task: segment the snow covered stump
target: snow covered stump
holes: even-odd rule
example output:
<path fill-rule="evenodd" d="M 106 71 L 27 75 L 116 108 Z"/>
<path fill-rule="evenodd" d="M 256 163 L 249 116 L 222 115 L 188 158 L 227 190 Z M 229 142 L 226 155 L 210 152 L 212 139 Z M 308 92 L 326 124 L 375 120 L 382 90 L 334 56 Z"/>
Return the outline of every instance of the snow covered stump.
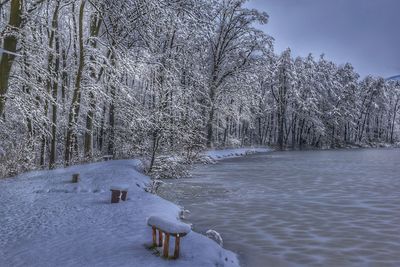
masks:
<path fill-rule="evenodd" d="M 147 220 L 147 224 L 152 227 L 152 234 L 153 246 L 156 247 L 157 245 L 157 229 L 159 234 L 159 241 L 158 246 L 161 247 L 163 243 L 163 255 L 165 258 L 169 258 L 169 246 L 170 236 L 175 236 L 175 245 L 173 259 L 177 259 L 179 257 L 180 245 L 180 238 L 188 234 L 191 230 L 190 225 L 180 222 L 172 221 L 156 216 L 152 216 Z M 165 239 L 163 240 L 163 234 L 165 235 Z"/>
<path fill-rule="evenodd" d="M 125 201 L 126 201 L 127 198 L 128 188 L 123 186 L 114 186 L 109 190 L 112 192 L 111 195 L 111 203 L 119 203 L 120 200 Z"/>

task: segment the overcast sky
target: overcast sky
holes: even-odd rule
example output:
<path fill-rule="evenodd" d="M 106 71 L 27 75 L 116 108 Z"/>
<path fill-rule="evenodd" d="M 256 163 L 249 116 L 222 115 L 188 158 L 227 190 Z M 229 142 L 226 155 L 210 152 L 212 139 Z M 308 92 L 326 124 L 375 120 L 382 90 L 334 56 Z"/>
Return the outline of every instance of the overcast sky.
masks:
<path fill-rule="evenodd" d="M 265 31 L 275 38 L 275 51 L 280 52 L 289 46 L 295 56 L 305 56 L 310 52 L 317 56 L 324 52 L 329 59 L 339 64 L 350 62 L 362 76 L 369 74 L 387 77 L 400 74 L 400 0 L 250 0 L 247 6 L 267 12 L 270 17 L 269 24 L 261 26 Z"/>

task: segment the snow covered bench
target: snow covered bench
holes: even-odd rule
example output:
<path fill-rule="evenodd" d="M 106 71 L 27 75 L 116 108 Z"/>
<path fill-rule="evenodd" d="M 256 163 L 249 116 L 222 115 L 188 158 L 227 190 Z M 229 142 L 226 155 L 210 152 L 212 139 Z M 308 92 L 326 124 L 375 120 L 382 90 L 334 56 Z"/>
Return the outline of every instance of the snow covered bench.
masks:
<path fill-rule="evenodd" d="M 119 203 L 119 200 L 125 201 L 127 199 L 128 187 L 123 185 L 119 185 L 121 186 L 112 186 L 110 190 L 112 192 L 111 197 L 111 203 Z"/>
<path fill-rule="evenodd" d="M 103 158 L 104 161 L 108 161 L 113 159 L 113 155 L 104 155 Z"/>
<path fill-rule="evenodd" d="M 163 256 L 167 258 L 169 257 L 169 242 L 170 236 L 175 236 L 175 243 L 174 254 L 173 258 L 176 259 L 179 257 L 180 238 L 188 234 L 191 230 L 190 225 L 184 223 L 173 221 L 168 220 L 157 216 L 152 216 L 148 219 L 147 224 L 152 227 L 153 247 L 157 246 L 157 240 L 156 235 L 157 229 L 159 234 L 159 240 L 158 247 L 163 246 Z M 163 233 L 166 236 L 163 243 Z"/>

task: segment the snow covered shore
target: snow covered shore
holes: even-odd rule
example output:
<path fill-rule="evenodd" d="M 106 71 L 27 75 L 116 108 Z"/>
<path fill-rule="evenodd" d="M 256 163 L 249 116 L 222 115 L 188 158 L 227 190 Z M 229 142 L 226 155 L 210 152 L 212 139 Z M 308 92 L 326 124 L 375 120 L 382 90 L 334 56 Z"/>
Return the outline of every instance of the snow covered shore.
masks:
<path fill-rule="evenodd" d="M 204 153 L 204 157 L 214 161 L 222 160 L 222 159 L 238 157 L 243 156 L 250 154 L 268 152 L 272 151 L 272 149 L 266 148 L 258 148 L 247 147 L 243 148 L 226 149 L 218 150 L 211 150 L 207 151 Z"/>
<path fill-rule="evenodd" d="M 119 160 L 74 166 L 64 169 L 31 172 L 12 178 L 0 180 L 0 198 L 2 202 L 0 206 L 0 266 L 147 266 L 200 266 L 239 266 L 237 258 L 234 253 L 225 250 L 209 238 L 192 231 L 181 242 L 181 257 L 177 260 L 166 260 L 154 254 L 154 251 L 147 249 L 145 245 L 151 243 L 151 230 L 145 220 L 152 215 L 162 216 L 171 220 L 176 220 L 181 209 L 174 204 L 143 190 L 150 179 L 139 171 L 140 162 L 136 160 Z M 110 187 L 116 184 L 129 185 L 128 200 L 118 204 L 110 204 Z M 81 181 L 77 184 L 70 183 L 72 173 L 80 173 Z"/>

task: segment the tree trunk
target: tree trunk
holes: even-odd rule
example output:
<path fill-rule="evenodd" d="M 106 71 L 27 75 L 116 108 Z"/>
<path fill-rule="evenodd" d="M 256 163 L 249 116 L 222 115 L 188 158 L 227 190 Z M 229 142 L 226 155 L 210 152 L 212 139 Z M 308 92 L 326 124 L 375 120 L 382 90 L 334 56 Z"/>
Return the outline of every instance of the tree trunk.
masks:
<path fill-rule="evenodd" d="M 75 83 L 75 87 L 69 113 L 65 147 L 65 165 L 70 166 L 73 149 L 74 141 L 75 138 L 74 135 L 74 126 L 76 125 L 79 115 L 81 99 L 81 83 L 84 65 L 84 57 L 83 34 L 83 19 L 85 3 L 85 0 L 81 0 L 79 15 L 79 50 L 80 48 L 79 55 L 79 64 Z"/>
<path fill-rule="evenodd" d="M 6 96 L 11 69 L 15 58 L 15 55 L 6 52 L 15 53 L 18 41 L 16 35 L 14 34 L 12 35 L 8 35 L 4 38 L 4 42 L 3 47 L 5 51 L 1 54 L 0 67 L 0 118 L 4 115 Z M 7 28 L 13 30 L 17 30 L 21 27 L 22 4 L 22 0 L 12 0 L 11 2 L 9 22 Z"/>
<path fill-rule="evenodd" d="M 214 107 L 211 107 L 211 109 L 208 117 L 207 126 L 207 142 L 206 144 L 208 148 L 210 148 L 212 147 L 213 139 L 213 124 L 214 116 L 215 112 Z"/>
<path fill-rule="evenodd" d="M 52 57 L 49 56 L 49 64 L 50 74 L 53 74 L 53 82 L 49 81 L 49 84 L 52 84 L 52 122 L 51 133 L 52 137 L 50 147 L 49 168 L 52 169 L 55 167 L 56 158 L 57 150 L 57 112 L 58 90 L 58 78 L 60 62 L 60 56 L 59 58 L 60 49 L 60 45 L 58 33 L 57 34 L 58 28 L 58 16 L 60 1 L 57 1 L 57 5 L 56 5 L 53 17 L 52 24 L 52 32 L 50 40 L 50 48 L 52 48 L 52 37 L 55 36 L 56 60 L 55 58 L 54 70 L 51 70 L 52 61 Z"/>
<path fill-rule="evenodd" d="M 108 143 L 108 154 L 114 156 L 115 150 L 114 152 L 115 146 L 114 147 L 115 139 L 114 141 L 115 137 L 115 88 L 112 84 L 110 92 L 111 94 L 111 101 L 109 111 L 109 123 L 110 131 Z"/>
<path fill-rule="evenodd" d="M 396 103 L 394 109 L 392 122 L 391 129 L 390 137 L 390 141 L 393 145 L 394 141 L 393 136 L 394 136 L 394 132 L 396 117 L 397 113 L 398 105 L 400 101 L 400 99 L 399 97 L 396 101 Z"/>
<path fill-rule="evenodd" d="M 87 159 L 92 158 L 93 154 L 93 125 L 94 117 L 96 106 L 96 101 L 95 96 L 93 90 L 89 90 L 89 109 L 86 118 L 86 129 L 84 141 L 84 154 Z M 98 36 L 99 31 L 102 21 L 98 19 L 97 14 L 93 14 L 91 21 L 90 32 L 91 39 Z M 96 73 L 93 66 L 90 71 L 91 80 L 94 84 L 96 82 Z M 89 42 L 94 49 L 97 45 L 95 39 Z M 93 65 L 95 61 L 95 58 L 91 55 L 90 59 Z M 97 81 L 98 81 L 100 77 L 98 77 Z"/>
<path fill-rule="evenodd" d="M 150 165 L 148 171 L 150 173 L 152 171 L 154 164 L 159 144 L 160 136 L 157 130 L 156 129 L 153 133 L 153 142 L 152 151 Z"/>

